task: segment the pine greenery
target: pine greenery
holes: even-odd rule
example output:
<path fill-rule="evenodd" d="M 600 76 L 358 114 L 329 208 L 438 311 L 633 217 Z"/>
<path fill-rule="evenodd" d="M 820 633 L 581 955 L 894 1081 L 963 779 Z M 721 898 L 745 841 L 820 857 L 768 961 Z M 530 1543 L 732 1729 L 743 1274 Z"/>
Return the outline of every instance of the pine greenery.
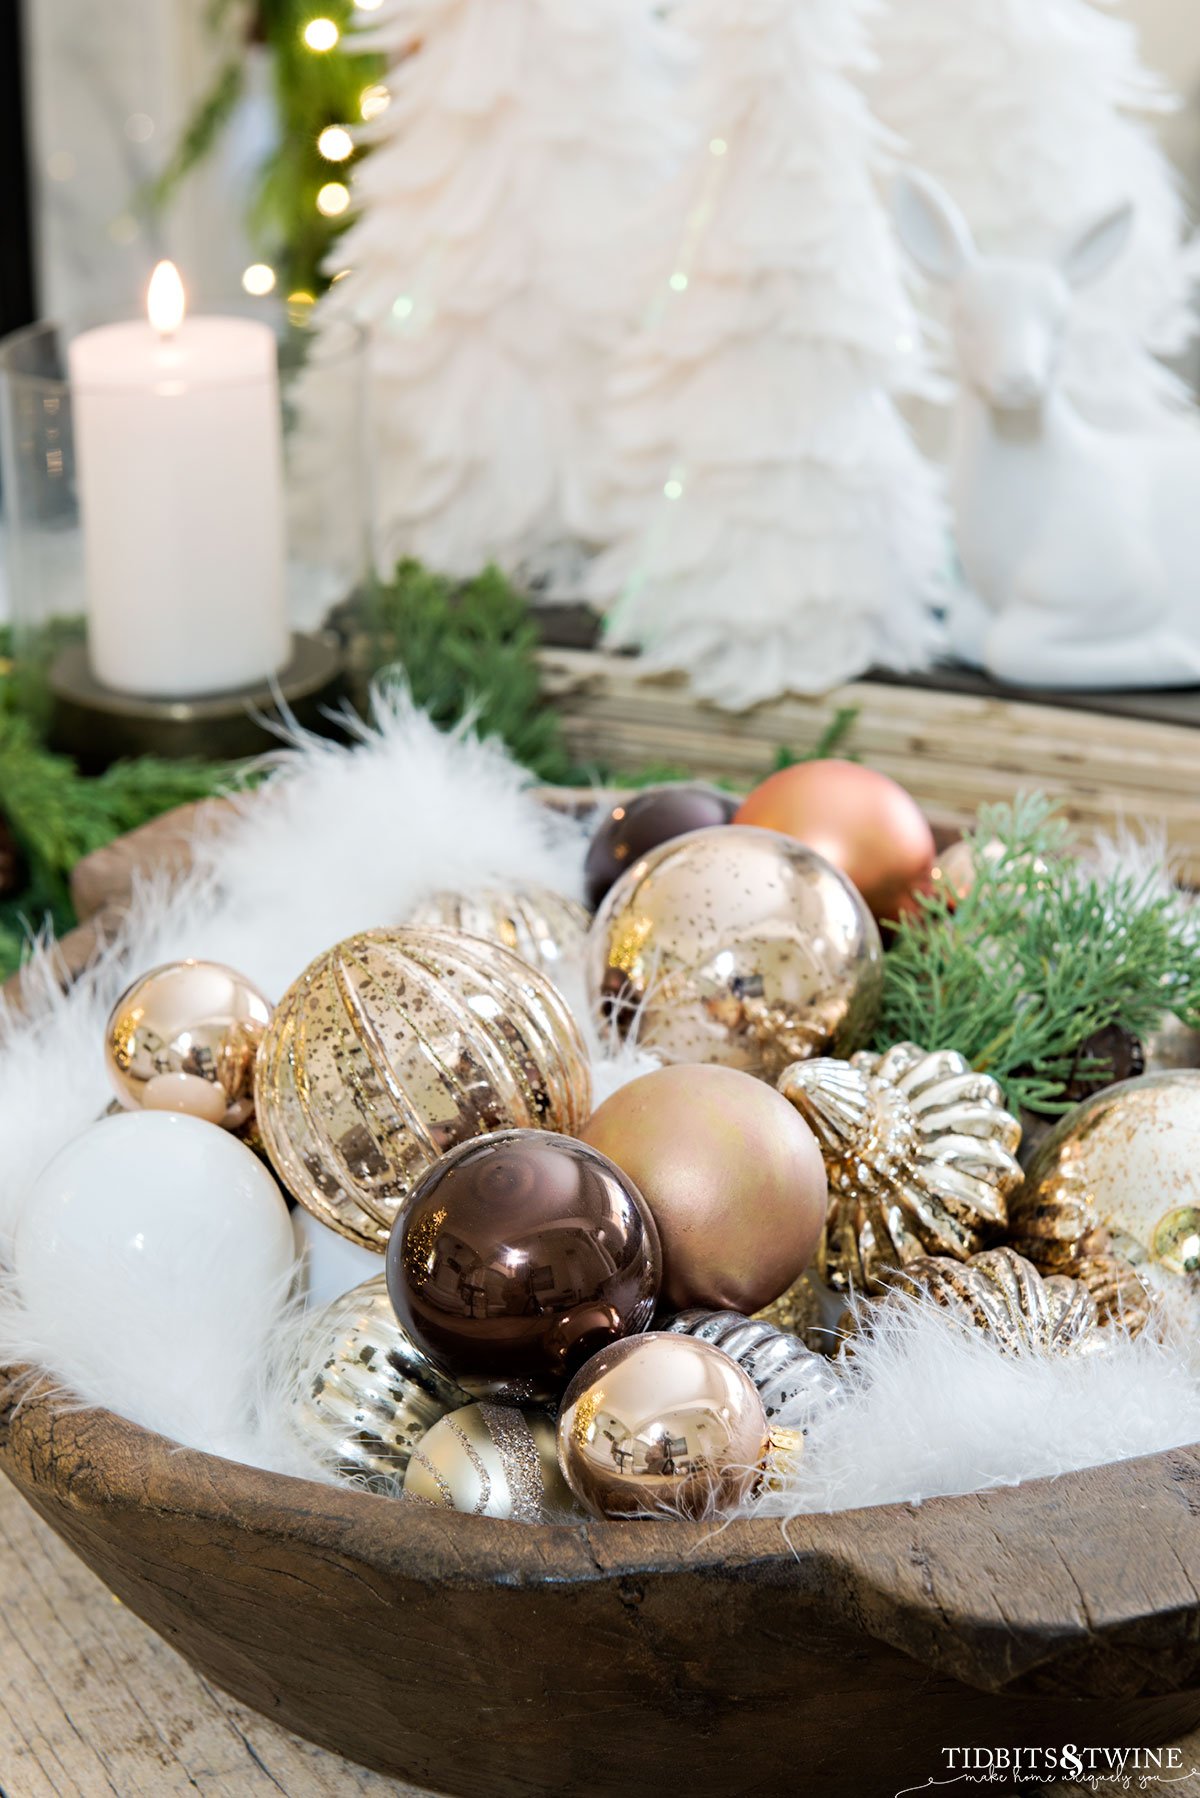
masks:
<path fill-rule="evenodd" d="M 1052 1116 L 1071 1108 L 1065 1089 L 1073 1076 L 1103 1072 L 1102 1062 L 1080 1063 L 1079 1050 L 1095 1032 L 1115 1023 L 1140 1038 L 1158 1026 L 1168 1011 L 1190 1025 L 1200 1023 L 1200 926 L 1192 909 L 1175 893 L 1163 893 L 1157 872 L 1101 874 L 1074 855 L 1071 829 L 1045 797 L 1031 795 L 1010 806 L 985 806 L 969 836 L 975 882 L 961 900 L 942 889 L 923 899 L 920 915 L 902 920 L 885 960 L 884 1002 L 874 1041 L 879 1049 L 902 1039 L 956 1047 L 975 1067 L 1000 1081 L 1010 1105 Z"/>

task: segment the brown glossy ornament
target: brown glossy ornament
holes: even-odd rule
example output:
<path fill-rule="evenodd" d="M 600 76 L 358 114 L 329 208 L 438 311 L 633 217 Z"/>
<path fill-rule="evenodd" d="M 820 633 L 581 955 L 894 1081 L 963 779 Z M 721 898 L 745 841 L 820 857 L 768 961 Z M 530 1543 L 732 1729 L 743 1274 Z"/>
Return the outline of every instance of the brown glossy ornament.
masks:
<path fill-rule="evenodd" d="M 917 908 L 914 895 L 931 887 L 936 852 L 932 829 L 914 798 L 895 781 L 871 768 L 834 758 L 799 763 L 774 773 L 743 801 L 733 822 L 780 831 L 810 846 L 848 876 L 864 897 L 877 920 L 889 921 Z"/>
<path fill-rule="evenodd" d="M 584 907 L 548 889 L 532 886 L 512 889 L 485 888 L 469 894 L 446 891 L 433 893 L 420 903 L 408 920 L 412 925 L 450 927 L 498 944 L 553 978 L 566 965 L 580 961 L 590 921 Z"/>
<path fill-rule="evenodd" d="M 254 1112 L 253 1086 L 256 1054 L 271 1017 L 270 1002 L 248 979 L 221 963 L 190 960 L 160 966 L 141 976 L 114 1003 L 105 1031 L 105 1064 L 121 1105 L 127 1109 L 160 1109 L 186 1113 L 235 1131 L 247 1125 Z"/>
<path fill-rule="evenodd" d="M 643 855 L 666 842 L 696 830 L 729 823 L 738 807 L 738 798 L 705 784 L 678 782 L 644 788 L 613 803 L 594 833 L 585 862 L 584 878 L 587 901 L 594 911 L 623 872 Z"/>
<path fill-rule="evenodd" d="M 582 1138 L 625 1170 L 653 1213 L 663 1249 L 663 1303 L 676 1311 L 698 1306 L 750 1313 L 773 1301 L 799 1277 L 813 1256 L 823 1228 L 826 1200 L 825 1170 L 814 1134 L 791 1105 L 768 1085 L 734 1069 L 707 1065 L 680 1065 L 653 1071 L 624 1085 L 597 1109 L 582 1131 Z"/>
<path fill-rule="evenodd" d="M 682 837 L 640 858 L 611 889 L 593 924 L 588 947 L 588 983 L 598 1016 L 624 1034 L 632 1031 L 665 1062 L 722 1063 L 773 1081 L 791 1061 L 835 1050 L 848 1053 L 868 1036 L 881 1000 L 883 975 L 880 935 L 864 901 L 846 878 L 815 852 L 775 832 L 729 825 Z"/>
<path fill-rule="evenodd" d="M 554 1395 L 597 1348 L 649 1325 L 660 1288 L 661 1258 L 654 1218 L 629 1179 L 603 1155 L 579 1141 L 541 1132 L 513 1129 L 465 1145 L 442 1158 L 421 1181 L 396 1220 L 387 1251 L 388 1290 L 402 1327 L 431 1359 L 474 1392 L 521 1400 Z"/>
<path fill-rule="evenodd" d="M 558 1422 L 558 1454 L 565 1480 L 582 1504 L 596 1516 L 614 1518 L 664 1511 L 695 1517 L 713 1515 L 739 1502 L 758 1485 L 769 1448 L 769 1428 L 763 1404 L 750 1377 L 732 1358 L 705 1341 L 683 1334 L 653 1333 L 621 1341 L 595 1355 L 577 1374 L 564 1395 Z"/>
<path fill-rule="evenodd" d="M 1193 1340 L 1200 1328 L 1200 1070 L 1182 1069 L 1149 1074 L 1106 1088 L 1069 1112 L 1041 1144 L 1010 1204 L 1009 1241 L 1045 1272 L 1066 1272 L 1086 1281 L 1106 1321 L 1115 1316 L 1136 1330 L 1151 1317 L 1150 1293 Z"/>
<path fill-rule="evenodd" d="M 500 946 L 451 929 L 412 928 L 363 932 L 317 958 L 285 994 L 262 1045 L 256 1075 L 257 1115 L 273 1165 L 292 1194 L 327 1225 L 368 1246 L 383 1248 L 400 1204 L 440 1154 L 464 1140 L 511 1126 L 575 1132 L 590 1111 L 590 1069 L 577 1027 L 558 989 L 545 975 Z"/>

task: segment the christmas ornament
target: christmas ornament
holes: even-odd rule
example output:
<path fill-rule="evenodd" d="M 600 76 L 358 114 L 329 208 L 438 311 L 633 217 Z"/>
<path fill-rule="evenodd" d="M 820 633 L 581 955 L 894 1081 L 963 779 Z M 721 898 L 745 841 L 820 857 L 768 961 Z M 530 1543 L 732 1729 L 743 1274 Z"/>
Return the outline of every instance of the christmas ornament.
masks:
<path fill-rule="evenodd" d="M 681 837 L 640 858 L 612 888 L 593 923 L 588 950 L 589 983 L 597 1010 L 623 1033 L 636 1030 L 640 1041 L 667 1062 L 718 1062 L 773 1080 L 791 1061 L 833 1049 L 849 1053 L 870 1032 L 882 994 L 882 953 L 878 930 L 863 900 L 847 879 L 815 852 L 776 833 L 730 825 Z"/>
<path fill-rule="evenodd" d="M 195 1445 L 228 1452 L 229 1437 L 244 1426 L 254 1383 L 267 1351 L 266 1336 L 294 1269 L 294 1245 L 288 1209 L 274 1178 L 232 1134 L 183 1113 L 140 1111 L 101 1119 L 57 1152 L 24 1198 L 15 1238 L 14 1269 L 29 1332 L 68 1384 L 75 1368 L 85 1389 L 120 1393 L 123 1415 Z"/>
<path fill-rule="evenodd" d="M 1147 1064 L 1143 1044 L 1133 1033 L 1116 1022 L 1091 1033 L 1077 1047 L 1074 1070 L 1064 1089 L 1064 1098 L 1078 1104 L 1106 1087 L 1143 1075 Z"/>
<path fill-rule="evenodd" d="M 105 1050 L 108 1073 L 123 1107 L 183 1112 L 233 1130 L 246 1125 L 252 1116 L 255 1056 L 272 1013 L 269 1002 L 246 978 L 220 963 L 190 960 L 160 966 L 136 980 L 115 1003 L 106 1025 Z"/>
<path fill-rule="evenodd" d="M 315 1313 L 297 1349 L 289 1423 L 304 1446 L 331 1471 L 377 1492 L 395 1492 L 415 1447 L 443 1414 L 469 1403 L 469 1395 L 436 1368 L 413 1346 L 397 1322 L 382 1273 Z"/>
<path fill-rule="evenodd" d="M 469 1404 L 442 1417 L 414 1449 L 403 1484 L 406 1498 L 466 1513 L 533 1523 L 576 1507 L 558 1466 L 555 1424 L 545 1411 L 531 1405 L 520 1407 L 480 1402 Z"/>
<path fill-rule="evenodd" d="M 1151 1310 L 1146 1291 L 1159 1296 L 1167 1314 L 1194 1335 L 1200 1327 L 1200 1070 L 1180 1069 L 1143 1076 L 1105 1089 L 1066 1114 L 1038 1149 L 1010 1206 L 1009 1241 L 1045 1272 L 1067 1272 L 1086 1282 L 1096 1298 L 1103 1321 L 1114 1317 L 1134 1330 L 1145 1326 Z"/>
<path fill-rule="evenodd" d="M 407 928 L 366 932 L 346 940 L 316 959 L 282 999 L 259 1052 L 256 1081 L 257 1116 L 273 1163 L 293 1195 L 327 1225 L 368 1245 L 385 1246 L 393 1218 L 409 1191 L 441 1153 L 466 1139 L 508 1126 L 577 1130 L 590 1110 L 590 1073 L 579 1032 L 559 992 L 545 976 L 500 946 L 453 930 Z"/>
<path fill-rule="evenodd" d="M 886 1274 L 885 1283 L 890 1291 L 932 1299 L 964 1326 L 986 1333 L 1004 1353 L 1019 1353 L 1033 1351 L 1063 1353 L 1087 1352 L 1099 1346 L 1097 1306 L 1083 1282 L 1059 1274 L 1044 1278 L 1032 1263 L 1006 1246 L 977 1253 L 964 1262 L 945 1257 L 920 1258 Z"/>
<path fill-rule="evenodd" d="M 761 1399 L 769 1422 L 787 1407 L 794 1422 L 807 1417 L 841 1392 L 840 1382 L 827 1359 L 806 1347 L 798 1338 L 761 1319 L 751 1319 L 729 1310 L 711 1311 L 697 1308 L 681 1312 L 666 1325 L 668 1332 L 684 1334 L 710 1343 L 732 1357 L 751 1379 Z"/>
<path fill-rule="evenodd" d="M 774 773 L 742 802 L 734 822 L 777 830 L 806 844 L 847 875 L 864 897 L 877 921 L 894 920 L 906 911 L 918 910 L 914 895 L 931 887 L 935 857 L 934 838 L 928 821 L 912 796 L 889 777 L 855 763 L 833 759 L 798 763 Z"/>
<path fill-rule="evenodd" d="M 699 1517 L 735 1505 L 759 1484 L 771 1443 L 764 1406 L 749 1375 L 729 1356 L 705 1341 L 669 1333 L 653 1333 L 612 1344 L 583 1366 L 564 1394 L 558 1422 L 558 1456 L 564 1476 L 574 1495 L 595 1515 L 612 1518 L 665 1510 Z"/>
<path fill-rule="evenodd" d="M 634 1186 L 607 1158 L 582 1143 L 545 1132 L 512 1129 L 463 1145 L 437 1162 L 416 1187 L 397 1218 L 387 1252 L 387 1284 L 400 1323 L 420 1348 L 477 1394 L 522 1399 L 546 1397 L 560 1390 L 579 1365 L 608 1341 L 646 1329 L 653 1314 L 661 1277 L 660 1247 L 653 1218 Z"/>
<path fill-rule="evenodd" d="M 985 1231 L 1005 1225 L 1005 1198 L 1021 1182 L 1016 1156 L 1021 1126 L 1004 1110 L 999 1086 L 952 1051 L 929 1052 L 905 1042 L 880 1055 L 859 1054 L 850 1063 L 825 1058 L 787 1068 L 778 1085 L 812 1128 L 822 1149 L 830 1186 L 826 1232 L 817 1256 L 817 1272 L 835 1291 L 878 1291 L 887 1269 L 932 1253 L 964 1259 L 981 1248 Z"/>
<path fill-rule="evenodd" d="M 766 1084 L 732 1068 L 696 1065 L 662 1068 L 629 1081 L 599 1107 L 581 1131 L 582 1138 L 621 1167 L 644 1198 L 657 1224 L 663 1258 L 662 1302 L 674 1310 L 698 1305 L 750 1312 L 779 1296 L 809 1264 L 820 1237 L 825 1215 L 826 1179 L 820 1151 L 811 1131 L 783 1097 Z"/>
<path fill-rule="evenodd" d="M 415 910 L 408 921 L 413 925 L 450 927 L 498 944 L 551 977 L 581 957 L 590 919 L 581 906 L 545 888 L 532 887 L 512 890 L 484 889 L 473 895 L 445 891 L 431 894 Z"/>
<path fill-rule="evenodd" d="M 737 809 L 738 799 L 715 788 L 697 783 L 673 783 L 649 787 L 615 801 L 592 837 L 585 863 L 584 875 L 586 899 L 594 911 L 621 874 L 643 855 L 662 844 L 696 830 L 728 823 Z"/>

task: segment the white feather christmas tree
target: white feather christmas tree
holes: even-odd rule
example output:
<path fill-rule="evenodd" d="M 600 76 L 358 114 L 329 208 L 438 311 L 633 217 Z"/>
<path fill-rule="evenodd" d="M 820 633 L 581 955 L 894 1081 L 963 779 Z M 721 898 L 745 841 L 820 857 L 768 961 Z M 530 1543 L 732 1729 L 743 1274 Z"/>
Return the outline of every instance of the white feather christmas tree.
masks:
<path fill-rule="evenodd" d="M 930 653 L 929 603 L 946 550 L 937 481 L 911 441 L 889 392 L 920 382 L 920 338 L 876 184 L 882 138 L 853 79 L 863 61 L 864 0 L 681 0 L 671 16 L 699 51 L 688 107 L 698 138 L 691 161 L 659 203 L 659 254 L 648 313 L 617 365 L 608 395 L 606 487 L 598 496 L 593 535 L 612 544 L 591 570 L 592 592 L 608 610 L 610 641 L 643 649 L 648 667 L 687 670 L 701 695 L 741 708 L 786 690 L 820 691 L 879 662 L 899 669 L 921 666 Z"/>
<path fill-rule="evenodd" d="M 984 252 L 1041 258 L 1059 253 L 1091 219 L 1124 198 L 1136 204 L 1134 244 L 1103 280 L 1079 295 L 1064 372 L 1075 400 L 1097 418 L 1118 420 L 1152 411 L 1175 392 L 1175 381 L 1152 355 L 1179 352 L 1195 330 L 1193 294 L 1198 265 L 1195 248 L 1185 243 L 1185 216 L 1177 180 L 1158 142 L 1154 120 L 1176 103 L 1164 84 L 1141 64 L 1136 27 L 1089 0 L 900 0 L 880 15 L 874 39 L 880 65 L 867 87 L 878 116 L 903 139 L 912 164 L 934 176 L 953 195 Z"/>
<path fill-rule="evenodd" d="M 375 328 L 371 395 L 380 565 L 409 554 L 450 575 L 472 575 L 491 560 L 512 571 L 540 561 L 564 536 L 573 493 L 594 451 L 594 411 L 604 371 L 631 315 L 638 224 L 646 198 L 667 175 L 678 137 L 669 99 L 675 73 L 671 32 L 642 0 L 396 0 L 367 35 L 393 58 L 391 104 L 379 124 L 380 140 L 358 174 L 353 197 L 361 216 L 338 247 L 348 271 L 322 303 L 326 320 L 350 316 Z M 310 436 L 319 438 L 321 393 L 309 393 Z"/>

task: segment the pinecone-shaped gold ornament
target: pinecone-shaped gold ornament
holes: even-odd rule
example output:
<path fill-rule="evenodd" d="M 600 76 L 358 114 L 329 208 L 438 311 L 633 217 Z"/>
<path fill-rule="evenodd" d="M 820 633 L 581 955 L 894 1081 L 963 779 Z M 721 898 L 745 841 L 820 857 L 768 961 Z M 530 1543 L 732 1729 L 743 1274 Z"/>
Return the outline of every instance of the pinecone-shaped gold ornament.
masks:
<path fill-rule="evenodd" d="M 929 1298 L 947 1310 L 962 1326 L 986 1333 L 1004 1353 L 1017 1354 L 1031 1352 L 1084 1353 L 1100 1346 L 1096 1301 L 1082 1282 L 1062 1275 L 1043 1278 L 1033 1264 L 1008 1247 L 983 1251 L 963 1262 L 946 1257 L 921 1258 L 887 1275 L 888 1292 Z"/>
<path fill-rule="evenodd" d="M 1021 1133 L 1019 1123 L 1004 1109 L 1000 1087 L 953 1051 L 929 1052 L 905 1042 L 880 1055 L 862 1053 L 845 1062 L 824 1057 L 791 1065 L 777 1084 L 813 1129 L 824 1156 L 829 1185 L 828 1221 L 816 1264 L 820 1277 L 837 1292 L 879 1292 L 889 1271 L 930 1254 L 964 1260 L 982 1248 L 986 1232 L 1004 1228 L 1007 1196 L 1022 1180 L 1016 1153 Z"/>

